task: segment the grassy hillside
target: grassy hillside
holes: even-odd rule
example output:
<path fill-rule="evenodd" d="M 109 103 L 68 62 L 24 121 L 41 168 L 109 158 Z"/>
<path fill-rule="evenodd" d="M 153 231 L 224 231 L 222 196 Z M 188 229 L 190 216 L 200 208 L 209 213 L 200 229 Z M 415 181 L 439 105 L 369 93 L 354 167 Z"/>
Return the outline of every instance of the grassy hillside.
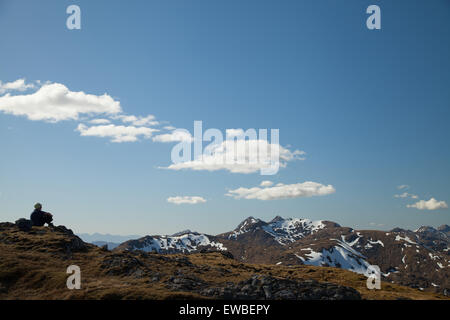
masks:
<path fill-rule="evenodd" d="M 37 227 L 28 232 L 20 231 L 15 225 L 8 223 L 0 223 L 0 299 L 206 299 L 223 297 L 224 288 L 235 294 L 238 289 L 241 298 L 248 294 L 249 299 L 256 292 L 275 279 L 281 284 L 302 289 L 309 298 L 312 293 L 325 292 L 330 293 L 330 297 L 337 292 L 344 295 L 352 293 L 349 287 L 357 290 L 363 299 L 447 299 L 437 294 L 383 282 L 381 290 L 372 291 L 366 288 L 366 277 L 337 268 L 302 266 L 282 266 L 241 263 L 226 255 L 218 252 L 168 255 L 138 252 L 113 252 L 85 243 L 64 227 Z M 82 288 L 78 290 L 67 290 L 66 285 L 67 275 L 66 270 L 69 265 L 77 265 L 81 268 Z"/>

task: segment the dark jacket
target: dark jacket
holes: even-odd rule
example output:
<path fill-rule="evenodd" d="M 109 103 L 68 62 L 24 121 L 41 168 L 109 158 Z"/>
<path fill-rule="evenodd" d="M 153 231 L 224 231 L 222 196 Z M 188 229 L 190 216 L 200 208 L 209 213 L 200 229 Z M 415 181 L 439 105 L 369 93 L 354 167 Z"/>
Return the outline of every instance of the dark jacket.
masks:
<path fill-rule="evenodd" d="M 50 217 L 52 216 L 48 213 L 37 209 L 35 209 L 32 213 L 30 217 L 31 221 L 32 221 L 34 226 L 42 226 L 46 223 L 50 223 L 52 219 Z"/>

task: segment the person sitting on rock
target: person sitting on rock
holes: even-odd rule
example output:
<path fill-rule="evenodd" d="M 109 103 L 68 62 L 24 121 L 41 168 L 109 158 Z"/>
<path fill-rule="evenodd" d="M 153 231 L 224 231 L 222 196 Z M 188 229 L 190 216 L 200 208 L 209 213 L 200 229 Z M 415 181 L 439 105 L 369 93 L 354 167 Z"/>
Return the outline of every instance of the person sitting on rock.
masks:
<path fill-rule="evenodd" d="M 35 209 L 32 213 L 30 217 L 31 220 L 33 224 L 33 226 L 44 226 L 47 222 L 48 226 L 53 226 L 52 221 L 54 216 L 50 213 L 42 211 L 42 206 L 40 203 L 36 203 L 34 207 Z"/>

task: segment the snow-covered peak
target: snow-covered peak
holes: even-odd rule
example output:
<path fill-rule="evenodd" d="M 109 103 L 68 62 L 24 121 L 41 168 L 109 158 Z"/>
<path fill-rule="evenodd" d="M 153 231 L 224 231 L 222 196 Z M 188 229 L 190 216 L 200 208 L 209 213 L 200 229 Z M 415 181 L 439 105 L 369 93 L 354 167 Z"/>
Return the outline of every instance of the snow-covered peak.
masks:
<path fill-rule="evenodd" d="M 289 218 L 287 219 L 280 219 L 276 221 L 269 224 L 271 226 L 275 229 L 292 230 L 296 230 L 301 229 L 310 231 L 312 233 L 322 229 L 325 227 L 323 220 L 319 220 L 315 221 L 309 219 Z"/>
<path fill-rule="evenodd" d="M 265 224 L 265 222 L 259 219 L 255 219 L 254 217 L 250 216 L 239 224 L 236 229 L 232 232 L 230 234 L 228 237 L 230 239 L 234 238 L 235 239 L 240 235 L 248 232 L 256 227 L 260 226 L 261 224 Z"/>
<path fill-rule="evenodd" d="M 261 220 L 259 219 L 253 218 L 255 217 L 250 216 L 239 224 L 235 231 L 238 230 L 246 229 L 247 228 L 254 224 L 261 222 Z"/>
<path fill-rule="evenodd" d="M 188 229 L 178 232 L 175 233 L 170 236 L 174 236 L 174 237 L 183 235 L 188 234 L 199 234 L 196 232 L 194 232 L 189 229 Z"/>
<path fill-rule="evenodd" d="M 151 252 L 155 251 L 159 253 L 184 252 L 190 252 L 202 249 L 202 247 L 210 247 L 219 250 L 228 250 L 221 242 L 213 241 L 206 235 L 197 233 L 186 233 L 176 236 L 149 236 L 142 238 L 137 242 L 132 240 L 129 245 L 133 251 L 135 249 Z"/>
<path fill-rule="evenodd" d="M 280 216 L 277 215 L 277 216 L 270 221 L 269 224 L 272 223 L 277 223 L 275 222 L 286 220 Z"/>
<path fill-rule="evenodd" d="M 306 219 L 292 218 L 284 219 L 280 217 L 279 219 L 275 219 L 266 225 L 261 228 L 274 237 L 276 241 L 283 245 L 287 243 L 293 242 L 304 237 L 308 235 L 316 232 L 326 227 L 322 220 L 312 221 L 314 220 Z"/>
<path fill-rule="evenodd" d="M 419 228 L 414 231 L 414 232 L 423 233 L 429 232 L 433 233 L 438 232 L 436 229 L 430 226 L 423 226 Z"/>
<path fill-rule="evenodd" d="M 283 245 L 293 242 L 327 227 L 323 220 L 314 221 L 309 219 L 289 218 L 285 219 L 280 216 L 277 216 L 268 223 L 261 220 L 250 217 L 243 221 L 228 237 L 230 239 L 236 239 L 240 236 L 251 231 L 255 231 L 259 229 L 267 233 L 271 236 L 274 237 L 277 242 Z"/>

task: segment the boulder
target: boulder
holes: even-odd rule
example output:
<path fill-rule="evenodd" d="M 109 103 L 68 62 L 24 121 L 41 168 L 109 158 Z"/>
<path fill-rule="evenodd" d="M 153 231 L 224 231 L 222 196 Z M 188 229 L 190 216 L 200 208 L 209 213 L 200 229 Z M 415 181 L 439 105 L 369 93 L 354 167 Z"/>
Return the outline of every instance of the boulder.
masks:
<path fill-rule="evenodd" d="M 25 231 L 27 232 L 31 230 L 33 225 L 32 221 L 24 218 L 23 218 L 16 220 L 15 224 L 21 231 Z"/>

